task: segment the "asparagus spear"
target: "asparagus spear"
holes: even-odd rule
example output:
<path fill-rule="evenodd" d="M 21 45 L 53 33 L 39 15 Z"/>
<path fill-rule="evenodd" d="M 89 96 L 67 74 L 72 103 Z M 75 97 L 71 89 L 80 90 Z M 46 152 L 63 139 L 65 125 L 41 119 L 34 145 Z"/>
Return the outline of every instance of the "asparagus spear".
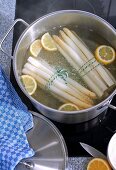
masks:
<path fill-rule="evenodd" d="M 78 35 L 76 36 L 68 29 L 67 28 L 63 28 L 64 31 L 73 41 L 82 51 L 86 56 L 89 60 L 90 59 L 94 58 L 94 56 L 88 48 L 81 39 Z M 114 83 L 110 77 L 101 65 L 98 65 L 96 68 L 97 71 L 104 81 L 109 87 L 113 85 L 114 85 Z M 98 63 L 97 60 L 96 63 Z"/>
<path fill-rule="evenodd" d="M 90 98 L 96 99 L 94 98 L 96 98 L 96 94 L 92 92 L 86 88 L 82 86 L 82 85 L 68 77 L 67 76 L 67 81 L 68 85 L 69 85 L 76 91 L 80 94 L 81 94 L 82 97 L 86 99 L 84 100 L 90 100 Z M 49 66 L 46 62 L 39 62 L 41 61 L 34 59 L 36 58 L 29 57 L 28 60 L 28 62 L 35 66 L 35 67 L 39 68 L 47 73 L 51 76 L 52 76 L 54 72 L 55 72 L 53 68 Z M 58 79 L 58 81 L 63 81 L 60 79 Z"/>
<path fill-rule="evenodd" d="M 84 56 L 84 52 L 83 54 L 82 52 L 76 45 L 64 32 L 65 31 L 60 30 L 59 32 L 62 39 L 63 40 L 74 50 L 78 55 L 79 53 L 79 56 L 81 56 L 83 60 L 83 61 L 87 62 L 87 59 L 85 55 Z"/>
<path fill-rule="evenodd" d="M 88 108 L 92 106 L 91 104 L 87 104 L 72 96 L 64 91 L 63 91 L 59 89 L 54 86 L 51 86 L 50 90 L 57 95 L 61 97 L 62 97 L 67 100 L 67 99 L 71 102 L 75 104 L 79 107 L 83 108 L 84 109 Z M 38 82 L 39 83 L 38 86 L 39 84 L 43 85 L 43 87 L 46 85 L 47 81 L 41 76 L 36 73 L 35 73 L 29 68 L 24 68 L 22 71 L 23 74 L 28 74 L 35 78 Z"/>
<path fill-rule="evenodd" d="M 92 103 L 92 101 L 90 100 L 86 100 L 88 99 L 83 98 L 83 96 L 81 96 L 78 92 L 73 90 L 73 88 L 71 88 L 71 86 L 64 84 L 64 82 L 57 81 L 59 80 L 57 78 L 55 81 L 54 79 L 53 85 L 62 90 L 67 92 L 69 94 L 79 99 L 84 102 L 90 104 L 88 103 Z M 27 62 L 24 66 L 24 68 L 30 69 L 34 72 L 41 76 L 48 81 L 51 77 L 49 74 L 45 72 L 40 69 L 39 69 L 28 63 Z"/>
<path fill-rule="evenodd" d="M 76 71 L 77 69 L 78 71 L 81 65 L 82 64 L 83 64 L 82 60 L 80 60 L 80 58 L 73 49 L 61 40 L 58 36 L 54 35 L 53 36 L 53 37 L 56 43 L 62 48 L 65 53 L 65 56 L 63 57 L 68 57 L 69 59 L 69 55 L 73 61 L 74 60 L 77 64 L 78 62 L 78 64 L 72 66 L 75 67 Z M 103 95 L 103 91 L 91 80 L 92 79 L 87 76 L 89 75 L 85 75 L 84 77 L 83 75 L 83 79 L 91 90 L 96 93 L 98 97 L 101 97 Z"/>
<path fill-rule="evenodd" d="M 77 48 L 77 47 L 71 39 L 62 31 L 60 31 L 60 33 L 63 39 L 71 48 L 75 50 L 75 51 L 80 57 L 81 60 L 82 58 L 84 65 L 85 63 L 85 58 L 86 58 L 84 54 L 82 53 L 80 49 Z M 88 73 L 86 74 L 88 74 L 91 79 L 92 77 L 92 81 L 93 80 L 95 84 L 97 84 L 98 87 L 102 90 L 103 90 L 103 92 L 107 90 L 107 87 L 103 81 L 100 77 L 101 76 L 96 75 L 94 71 L 93 73 L 93 70 Z M 91 69 L 91 67 L 89 66 L 90 71 Z"/>

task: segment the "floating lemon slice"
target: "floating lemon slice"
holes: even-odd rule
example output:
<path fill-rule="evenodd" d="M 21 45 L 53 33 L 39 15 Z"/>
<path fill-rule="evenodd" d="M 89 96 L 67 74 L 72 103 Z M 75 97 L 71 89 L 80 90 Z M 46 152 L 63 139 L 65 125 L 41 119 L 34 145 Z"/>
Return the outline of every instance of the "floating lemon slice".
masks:
<path fill-rule="evenodd" d="M 70 103 L 66 103 L 66 104 L 61 105 L 58 110 L 63 111 L 76 111 L 80 109 L 74 104 Z"/>
<path fill-rule="evenodd" d="M 28 75 L 22 75 L 21 78 L 21 80 L 27 92 L 31 95 L 33 95 L 35 92 L 37 88 L 37 84 L 36 80 L 32 77 Z"/>
<path fill-rule="evenodd" d="M 48 32 L 44 34 L 41 39 L 41 43 L 44 49 L 50 51 L 56 51 L 57 49 L 57 48 L 53 39 L 49 33 Z"/>
<path fill-rule="evenodd" d="M 112 47 L 104 45 L 102 45 L 98 47 L 95 52 L 95 56 L 98 61 L 99 62 L 105 65 L 112 63 L 115 59 L 116 54 L 114 49 Z"/>
<path fill-rule="evenodd" d="M 30 45 L 30 49 L 29 50 L 32 56 L 37 57 L 39 54 L 42 48 L 41 41 L 38 39 L 36 40 Z"/>
<path fill-rule="evenodd" d="M 93 159 L 89 162 L 89 163 L 87 167 L 87 170 L 111 170 L 111 168 L 106 160 L 99 158 L 95 158 Z"/>

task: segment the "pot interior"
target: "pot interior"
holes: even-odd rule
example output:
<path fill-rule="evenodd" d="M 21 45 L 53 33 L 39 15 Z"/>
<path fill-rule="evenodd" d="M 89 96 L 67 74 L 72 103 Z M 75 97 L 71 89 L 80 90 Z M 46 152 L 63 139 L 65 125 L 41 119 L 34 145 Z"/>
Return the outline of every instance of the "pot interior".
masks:
<path fill-rule="evenodd" d="M 24 65 L 27 61 L 27 59 L 30 55 L 28 51 L 30 44 L 35 40 L 42 36 L 45 32 L 49 32 L 53 34 L 57 34 L 59 29 L 62 29 L 62 27 L 67 27 L 77 32 L 78 34 L 82 39 L 88 46 L 93 53 L 97 47 L 104 44 L 109 45 L 116 49 L 116 34 L 114 28 L 100 18 L 92 14 L 80 11 L 61 11 L 59 12 L 53 13 L 45 16 L 37 20 L 28 27 L 21 36 L 15 48 L 14 55 L 14 70 L 16 78 L 20 87 L 23 89 L 24 93 L 28 94 L 27 93 L 24 89 L 22 84 L 20 80 L 20 77 L 22 73 L 22 69 Z M 39 90 L 37 94 L 36 93 L 33 97 L 41 103 L 52 108 L 57 109 L 57 108 L 61 103 L 49 94 L 45 93 L 44 94 L 42 90 Z M 111 70 L 111 71 L 113 75 L 115 79 L 116 77 L 115 71 L 116 73 L 115 66 L 116 62 L 113 63 L 111 68 L 109 65 L 108 69 Z M 55 53 L 51 53 L 49 58 L 49 62 L 55 62 Z M 64 59 L 63 60 L 63 56 L 60 64 L 62 64 Z M 41 99 L 38 99 L 38 96 L 42 96 Z M 52 100 L 48 100 L 49 97 Z M 58 63 L 57 60 L 56 63 Z"/>

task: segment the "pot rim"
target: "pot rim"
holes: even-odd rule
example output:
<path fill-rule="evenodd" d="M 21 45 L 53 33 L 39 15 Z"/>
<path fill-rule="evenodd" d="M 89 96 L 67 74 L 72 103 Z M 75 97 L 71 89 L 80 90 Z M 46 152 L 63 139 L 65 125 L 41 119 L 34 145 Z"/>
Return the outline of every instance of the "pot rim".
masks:
<path fill-rule="evenodd" d="M 104 106 L 104 102 L 108 107 L 108 104 L 111 104 L 107 101 L 111 100 L 116 93 L 116 89 L 105 99 L 101 102 L 96 105 L 93 106 L 89 108 L 77 111 L 72 111 L 68 112 L 64 111 L 60 111 L 56 109 L 54 109 L 43 104 L 34 99 L 32 96 L 30 96 L 24 88 L 19 78 L 19 76 L 16 69 L 16 59 L 15 55 L 17 52 L 17 51 L 20 41 L 22 38 L 24 36 L 31 26 L 43 19 L 57 14 L 68 13 L 77 13 L 82 14 L 88 16 L 90 16 L 98 21 L 103 23 L 116 34 L 116 30 L 115 29 L 112 25 L 102 18 L 96 15 L 89 12 L 84 11 L 80 10 L 59 10 L 61 11 L 56 11 L 45 15 L 37 19 L 28 26 L 23 32 L 19 38 L 15 46 L 15 48 L 13 54 L 13 69 L 16 80 L 19 86 L 23 92 L 29 99 L 32 103 L 32 100 L 35 104 L 39 104 L 41 107 L 45 107 L 44 108 L 53 112 L 58 112 L 58 114 L 61 113 L 70 115 L 70 114 L 72 115 L 81 113 L 86 112 L 88 112 L 93 109 L 96 109 L 102 105 Z"/>

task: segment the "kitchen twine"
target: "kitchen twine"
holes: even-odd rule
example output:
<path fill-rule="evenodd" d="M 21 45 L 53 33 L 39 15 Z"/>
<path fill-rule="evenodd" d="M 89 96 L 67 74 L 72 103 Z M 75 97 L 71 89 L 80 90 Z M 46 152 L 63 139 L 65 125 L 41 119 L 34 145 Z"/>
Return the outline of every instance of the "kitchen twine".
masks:
<path fill-rule="evenodd" d="M 82 77 L 86 75 L 91 71 L 95 69 L 96 67 L 100 65 L 101 64 L 97 62 L 95 58 L 93 58 L 89 60 L 85 63 L 79 68 L 78 72 L 80 75 Z"/>
<path fill-rule="evenodd" d="M 66 80 L 68 77 L 68 71 L 65 69 L 60 68 L 56 68 L 56 70 L 54 74 L 50 77 L 46 85 L 45 84 L 45 89 L 50 89 L 50 88 L 54 82 L 57 78 L 62 78 L 60 79 L 64 80 L 65 84 L 67 84 Z"/>
<path fill-rule="evenodd" d="M 67 84 L 67 79 L 69 75 L 67 70 L 62 68 L 58 67 L 55 72 L 49 79 L 46 85 L 45 84 L 45 89 L 49 90 L 51 86 L 52 86 L 54 82 L 57 78 L 62 78 L 60 79 L 64 80 L 65 84 Z M 95 69 L 96 67 L 100 65 L 101 64 L 97 62 L 95 58 L 93 58 L 91 59 L 86 62 L 80 67 L 78 71 L 77 71 L 80 77 L 84 77 L 86 75 L 91 71 Z"/>

